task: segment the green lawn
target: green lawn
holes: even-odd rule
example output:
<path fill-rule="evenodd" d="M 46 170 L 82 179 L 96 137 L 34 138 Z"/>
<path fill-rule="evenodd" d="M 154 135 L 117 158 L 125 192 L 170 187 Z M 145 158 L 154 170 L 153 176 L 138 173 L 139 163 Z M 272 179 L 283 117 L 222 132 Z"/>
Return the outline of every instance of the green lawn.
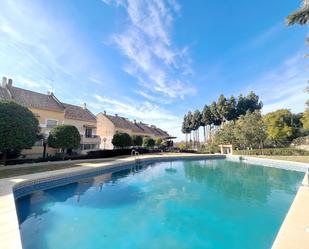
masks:
<path fill-rule="evenodd" d="M 56 164 L 53 165 L 39 166 L 24 167 L 16 168 L 8 168 L 11 166 L 6 166 L 0 169 L 0 179 L 2 178 L 15 177 L 13 176 L 24 175 L 29 174 L 42 172 L 47 171 L 57 170 L 59 169 L 70 168 L 78 166 L 79 165 L 73 164 L 54 165 Z"/>
<path fill-rule="evenodd" d="M 254 156 L 256 157 L 272 159 L 280 160 L 291 161 L 306 163 L 309 163 L 309 156 L 265 156 L 259 155 L 261 156 Z"/>

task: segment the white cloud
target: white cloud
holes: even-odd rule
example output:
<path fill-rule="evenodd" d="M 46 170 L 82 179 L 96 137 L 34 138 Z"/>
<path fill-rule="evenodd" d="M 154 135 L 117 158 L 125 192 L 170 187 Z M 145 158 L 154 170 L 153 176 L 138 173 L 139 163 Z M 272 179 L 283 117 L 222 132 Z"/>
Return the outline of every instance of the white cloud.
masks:
<path fill-rule="evenodd" d="M 195 89 L 189 82 L 187 77 L 192 71 L 190 65 L 191 60 L 188 55 L 188 48 L 179 49 L 173 45 L 170 35 L 174 16 L 180 9 L 180 5 L 174 0 L 164 1 L 166 0 L 152 0 L 146 1 L 136 0 L 108 1 L 104 0 L 107 4 L 114 3 L 118 6 L 122 6 L 127 12 L 129 23 L 124 31 L 113 35 L 113 40 L 123 54 L 129 61 L 129 65 L 124 65 L 124 70 L 132 76 L 138 79 L 139 85 L 153 93 L 159 93 L 165 97 L 172 98 L 183 97 L 189 94 L 195 93 Z"/>
<path fill-rule="evenodd" d="M 285 108 L 290 109 L 295 112 L 299 112 L 303 111 L 305 107 L 305 103 L 308 98 L 308 94 L 304 92 L 306 86 L 308 81 L 308 71 L 306 63 L 306 59 L 304 57 L 304 52 L 301 52 L 289 58 L 276 68 L 264 73 L 252 82 L 255 82 L 247 88 L 247 91 L 252 90 L 256 92 L 260 97 L 264 104 L 263 111 L 265 113 L 279 109 Z"/>

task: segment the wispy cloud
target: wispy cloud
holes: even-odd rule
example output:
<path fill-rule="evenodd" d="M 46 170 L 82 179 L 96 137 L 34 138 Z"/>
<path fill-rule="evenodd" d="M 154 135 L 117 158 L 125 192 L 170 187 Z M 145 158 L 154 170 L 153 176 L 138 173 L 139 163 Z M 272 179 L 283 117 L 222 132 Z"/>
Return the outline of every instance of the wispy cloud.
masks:
<path fill-rule="evenodd" d="M 124 31 L 113 35 L 113 40 L 124 56 L 128 59 L 129 63 L 123 67 L 125 71 L 137 79 L 139 84 L 148 95 L 158 93 L 166 97 L 173 98 L 182 98 L 186 95 L 194 93 L 195 89 L 189 81 L 188 76 L 192 71 L 190 64 L 190 59 L 187 48 L 178 48 L 173 43 L 170 34 L 175 14 L 179 12 L 181 8 L 179 4 L 174 0 L 164 1 L 166 0 L 153 0 L 145 1 L 135 0 L 111 1 L 105 0 L 104 2 L 110 4 L 114 3 L 117 6 L 123 7 L 127 12 L 129 23 Z"/>
<path fill-rule="evenodd" d="M 278 67 L 264 73 L 257 78 L 258 79 L 253 80 L 253 84 L 247 87 L 247 91 L 254 90 L 261 98 L 264 104 L 263 111 L 265 113 L 279 109 L 286 108 L 290 109 L 295 112 L 300 112 L 304 110 L 306 100 L 308 99 L 308 94 L 305 93 L 304 90 L 307 85 L 308 79 L 308 71 L 303 52 L 301 52 L 286 60 L 280 65 Z"/>
<path fill-rule="evenodd" d="M 90 81 L 89 76 L 96 75 L 97 85 L 101 78 L 110 78 L 107 76 L 97 74 L 103 71 L 101 65 L 97 65 L 96 57 L 83 42 L 82 38 L 78 32 L 70 23 L 63 19 L 59 15 L 59 19 L 54 18 L 52 11 L 47 11 L 43 2 L 37 1 L 16 1 L 4 0 L 0 2 L 0 58 L 6 58 L 0 61 L 0 74 L 6 75 L 13 78 L 16 84 L 20 85 L 27 88 L 34 88 L 39 91 L 53 90 L 64 95 L 74 97 L 78 94 L 78 90 L 86 88 Z M 73 89 L 71 85 L 79 85 Z"/>
<path fill-rule="evenodd" d="M 159 106 L 151 103 L 147 101 L 138 102 L 132 100 L 128 98 L 122 101 L 117 100 L 96 94 L 93 96 L 95 101 L 88 103 L 92 108 L 99 111 L 105 110 L 109 113 L 122 115 L 129 118 L 134 119 L 140 120 L 149 124 L 153 124 L 163 128 L 168 131 L 172 134 L 180 134 L 180 129 L 179 125 L 181 122 L 180 118 Z"/>

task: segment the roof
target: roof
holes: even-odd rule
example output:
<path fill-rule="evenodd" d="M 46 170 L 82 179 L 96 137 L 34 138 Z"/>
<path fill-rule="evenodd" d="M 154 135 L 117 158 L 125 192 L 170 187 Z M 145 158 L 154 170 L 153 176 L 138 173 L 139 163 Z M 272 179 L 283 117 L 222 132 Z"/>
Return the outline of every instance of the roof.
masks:
<path fill-rule="evenodd" d="M 114 125 L 116 128 L 125 129 L 132 129 L 133 123 L 131 122 L 127 119 L 123 117 L 119 116 L 105 115 Z"/>
<path fill-rule="evenodd" d="M 132 122 L 130 121 L 126 118 L 116 115 L 117 116 L 108 115 L 104 114 L 114 125 L 117 128 L 122 129 L 126 129 L 131 130 L 136 133 L 142 133 L 146 135 L 153 135 L 158 136 L 167 137 L 170 135 L 169 134 L 161 129 L 154 126 L 150 126 L 144 123 L 140 122 Z"/>
<path fill-rule="evenodd" d="M 7 88 L 10 92 L 13 100 L 17 102 L 19 104 L 28 107 L 33 108 L 44 109 L 62 112 L 64 111 L 64 107 L 61 102 L 57 100 L 55 96 L 52 94 L 45 94 L 34 92 L 32 91 L 19 88 L 18 87 L 8 86 Z"/>
<path fill-rule="evenodd" d="M 79 120 L 92 122 L 96 122 L 96 118 L 86 107 L 85 109 L 82 107 L 65 103 L 63 103 L 63 104 L 65 108 L 65 118 Z"/>

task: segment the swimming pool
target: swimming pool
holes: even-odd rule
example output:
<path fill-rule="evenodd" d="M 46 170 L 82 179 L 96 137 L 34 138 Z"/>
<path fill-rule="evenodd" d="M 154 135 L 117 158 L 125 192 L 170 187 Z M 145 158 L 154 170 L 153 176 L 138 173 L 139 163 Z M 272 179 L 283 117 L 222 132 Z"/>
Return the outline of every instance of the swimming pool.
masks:
<path fill-rule="evenodd" d="M 77 182 L 43 191 L 37 191 L 16 200 L 21 235 L 24 249 L 72 249 L 131 248 L 232 248 L 254 248 L 265 249 L 270 247 L 291 204 L 303 177 L 303 173 L 236 162 L 223 159 L 208 160 L 184 160 L 144 163 L 140 166 L 116 172 L 80 180 Z"/>

